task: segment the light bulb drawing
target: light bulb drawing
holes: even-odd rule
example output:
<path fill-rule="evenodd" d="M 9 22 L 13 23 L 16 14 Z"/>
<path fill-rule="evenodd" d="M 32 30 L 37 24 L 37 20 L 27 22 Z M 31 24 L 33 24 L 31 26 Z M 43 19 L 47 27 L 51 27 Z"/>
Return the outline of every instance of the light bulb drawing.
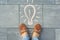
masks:
<path fill-rule="evenodd" d="M 42 6 L 40 5 L 33 5 L 29 4 L 27 5 L 21 5 L 20 8 L 20 23 L 24 23 L 28 25 L 34 25 L 36 23 L 41 23 L 42 25 Z"/>
<path fill-rule="evenodd" d="M 36 10 L 34 5 L 27 5 L 24 7 L 24 13 L 27 19 L 28 19 L 28 24 L 31 25 L 33 24 L 33 19 L 36 13 Z M 27 9 L 27 7 L 32 7 L 34 11 L 32 16 L 30 16 L 31 11 L 29 10 L 29 16 L 27 15 L 26 9 Z M 29 16 L 30 16 L 30 17 Z"/>

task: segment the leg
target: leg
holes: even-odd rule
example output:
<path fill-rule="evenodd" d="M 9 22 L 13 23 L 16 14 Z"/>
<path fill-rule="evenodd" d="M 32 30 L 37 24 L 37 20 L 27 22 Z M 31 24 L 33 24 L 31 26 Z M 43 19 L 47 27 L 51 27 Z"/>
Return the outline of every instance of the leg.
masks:
<path fill-rule="evenodd" d="M 34 27 L 32 36 L 32 40 L 39 40 L 39 38 L 41 30 L 41 25 L 40 24 L 36 24 Z"/>
<path fill-rule="evenodd" d="M 26 25 L 25 24 L 21 24 L 20 26 L 19 24 L 19 28 L 22 40 L 29 40 L 30 38 L 28 34 Z"/>

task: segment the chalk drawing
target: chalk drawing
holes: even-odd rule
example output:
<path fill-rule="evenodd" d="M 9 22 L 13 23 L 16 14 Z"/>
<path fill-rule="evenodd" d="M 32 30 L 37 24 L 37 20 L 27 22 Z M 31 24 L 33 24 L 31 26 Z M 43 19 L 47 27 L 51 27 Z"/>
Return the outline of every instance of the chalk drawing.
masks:
<path fill-rule="evenodd" d="M 34 5 L 26 5 L 24 8 L 24 13 L 26 17 L 28 20 L 28 24 L 31 25 L 33 24 L 33 19 L 36 13 L 36 10 Z M 26 11 L 27 7 L 32 7 L 34 11 L 32 16 L 30 17 L 32 18 L 29 18 Z M 30 14 L 30 9 L 29 12 Z"/>

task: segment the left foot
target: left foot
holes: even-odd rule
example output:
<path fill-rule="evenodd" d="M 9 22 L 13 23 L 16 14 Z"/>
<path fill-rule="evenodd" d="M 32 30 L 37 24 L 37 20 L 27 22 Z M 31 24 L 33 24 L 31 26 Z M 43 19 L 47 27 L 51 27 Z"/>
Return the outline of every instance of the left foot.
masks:
<path fill-rule="evenodd" d="M 27 28 L 25 24 L 21 24 L 20 26 L 19 24 L 19 28 L 21 36 L 23 37 L 27 35 L 28 35 Z"/>

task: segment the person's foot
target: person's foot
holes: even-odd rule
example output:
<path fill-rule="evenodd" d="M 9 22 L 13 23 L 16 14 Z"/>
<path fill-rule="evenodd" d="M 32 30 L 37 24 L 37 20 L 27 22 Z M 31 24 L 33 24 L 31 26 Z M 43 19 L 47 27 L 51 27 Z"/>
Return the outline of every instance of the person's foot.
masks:
<path fill-rule="evenodd" d="M 27 28 L 25 24 L 20 24 L 19 26 L 19 30 L 22 37 L 26 35 L 28 35 Z"/>
<path fill-rule="evenodd" d="M 19 29 L 21 36 L 22 40 L 29 40 L 30 38 L 28 34 L 26 25 L 25 24 L 21 24 L 20 26 L 19 24 Z"/>
<path fill-rule="evenodd" d="M 33 31 L 32 37 L 39 37 L 40 35 L 41 29 L 41 25 L 39 23 L 35 25 Z"/>

